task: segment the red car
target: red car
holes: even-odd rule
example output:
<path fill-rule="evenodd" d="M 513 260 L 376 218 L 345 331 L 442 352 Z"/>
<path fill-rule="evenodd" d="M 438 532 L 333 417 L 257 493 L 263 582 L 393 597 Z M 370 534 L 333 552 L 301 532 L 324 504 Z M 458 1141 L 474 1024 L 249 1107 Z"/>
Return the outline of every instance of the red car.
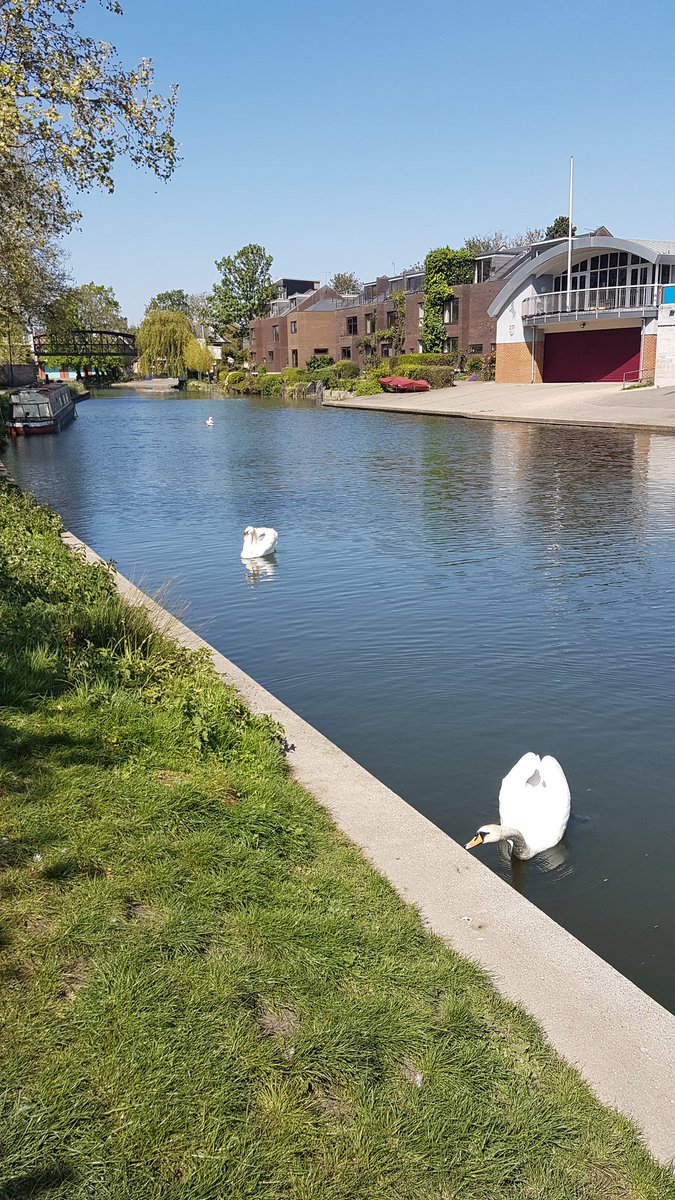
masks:
<path fill-rule="evenodd" d="M 403 377 L 381 377 L 380 382 L 384 389 L 389 392 L 420 392 L 430 390 L 430 384 L 425 380 L 415 380 Z"/>

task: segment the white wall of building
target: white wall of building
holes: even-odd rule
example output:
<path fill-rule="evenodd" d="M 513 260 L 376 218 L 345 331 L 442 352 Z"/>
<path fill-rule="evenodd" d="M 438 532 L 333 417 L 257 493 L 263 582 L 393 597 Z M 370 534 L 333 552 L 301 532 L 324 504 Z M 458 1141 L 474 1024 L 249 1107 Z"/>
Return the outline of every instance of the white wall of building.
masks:
<path fill-rule="evenodd" d="M 659 306 L 658 321 L 658 329 L 655 371 L 655 383 L 657 387 L 671 386 L 675 385 L 675 305 L 669 304 L 663 304 Z"/>

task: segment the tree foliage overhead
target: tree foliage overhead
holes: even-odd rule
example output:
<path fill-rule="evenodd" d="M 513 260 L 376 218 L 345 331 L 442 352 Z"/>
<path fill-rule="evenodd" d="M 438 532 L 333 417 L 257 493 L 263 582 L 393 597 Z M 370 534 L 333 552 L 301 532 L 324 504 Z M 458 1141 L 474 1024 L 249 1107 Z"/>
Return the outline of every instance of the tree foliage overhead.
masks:
<path fill-rule="evenodd" d="M 176 165 L 177 151 L 172 131 L 177 91 L 173 86 L 165 99 L 153 91 L 153 66 L 148 58 L 131 70 L 122 66 L 112 45 L 81 34 L 76 21 L 88 0 L 0 0 L 0 264 L 0 307 L 27 321 L 39 316 L 57 293 L 64 278 L 56 241 L 77 219 L 69 194 L 99 186 L 112 192 L 114 163 L 121 156 L 152 170 L 160 179 L 168 179 Z M 104 5 L 114 16 L 123 14 L 118 0 L 108 0 Z"/>
<path fill-rule="evenodd" d="M 161 292 L 151 298 L 145 310 L 146 315 L 155 310 L 165 311 L 182 312 L 189 318 L 192 315 L 191 310 L 190 300 L 186 292 L 182 289 L 174 289 Z"/>
<path fill-rule="evenodd" d="M 240 339 L 247 335 L 249 320 L 264 314 L 275 294 L 270 273 L 273 258 L 259 244 L 247 244 L 234 255 L 225 257 L 215 263 L 221 275 L 221 279 L 214 286 L 209 305 L 209 322 L 215 330 L 223 335 L 228 326 L 234 326 Z"/>
<path fill-rule="evenodd" d="M 159 310 L 154 310 L 148 314 L 140 325 L 137 337 L 137 344 L 140 354 L 140 368 L 142 373 L 146 375 L 174 376 L 179 377 L 186 373 L 186 354 L 190 342 L 194 340 L 190 324 L 184 313 Z"/>
<path fill-rule="evenodd" d="M 361 288 L 361 282 L 354 272 L 336 272 L 330 280 L 329 286 L 341 295 L 352 295 L 358 293 Z"/>

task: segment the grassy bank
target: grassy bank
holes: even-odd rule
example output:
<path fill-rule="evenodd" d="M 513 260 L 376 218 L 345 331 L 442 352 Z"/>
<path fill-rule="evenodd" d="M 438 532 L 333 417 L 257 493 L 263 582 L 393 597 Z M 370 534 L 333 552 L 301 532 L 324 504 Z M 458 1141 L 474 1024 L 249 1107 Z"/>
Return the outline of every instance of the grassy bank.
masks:
<path fill-rule="evenodd" d="M 82 1200 L 510 1200 L 664 1200 L 675 1195 L 672 1176 L 649 1159 L 626 1122 L 604 1109 L 544 1042 L 533 1021 L 496 995 L 486 977 L 424 930 L 418 917 L 336 832 L 326 814 L 289 776 L 278 729 L 267 719 L 253 716 L 217 679 L 204 656 L 179 649 L 117 598 L 110 571 L 85 565 L 62 548 L 58 519 L 0 483 L 0 792 L 4 817 L 0 855 L 3 920 L 0 932 L 1 1076 L 3 1083 L 0 1197 Z"/>

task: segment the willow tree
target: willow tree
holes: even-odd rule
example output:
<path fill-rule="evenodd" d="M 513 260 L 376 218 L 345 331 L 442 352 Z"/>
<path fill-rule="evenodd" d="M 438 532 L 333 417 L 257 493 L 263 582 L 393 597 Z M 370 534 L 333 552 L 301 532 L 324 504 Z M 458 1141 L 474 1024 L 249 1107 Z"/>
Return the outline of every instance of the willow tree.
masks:
<path fill-rule="evenodd" d="M 185 350 L 185 363 L 187 370 L 195 373 L 199 375 L 208 374 L 212 371 L 214 364 L 213 356 L 206 346 L 193 336 L 188 343 Z"/>
<path fill-rule="evenodd" d="M 150 374 L 179 377 L 185 374 L 187 367 L 186 356 L 190 342 L 194 339 L 189 321 L 183 313 L 160 310 L 152 310 L 140 325 L 137 337 L 137 344 L 140 354 L 139 364 L 142 374 Z"/>

